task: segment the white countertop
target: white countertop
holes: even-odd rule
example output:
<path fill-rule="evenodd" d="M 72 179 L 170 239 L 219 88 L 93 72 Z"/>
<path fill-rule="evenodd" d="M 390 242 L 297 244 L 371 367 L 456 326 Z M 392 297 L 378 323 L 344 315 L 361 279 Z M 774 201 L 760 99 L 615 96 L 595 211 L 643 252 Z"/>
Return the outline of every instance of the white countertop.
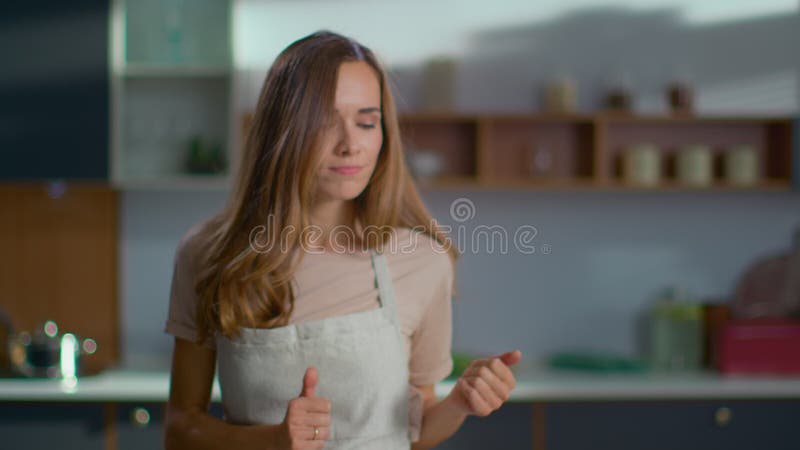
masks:
<path fill-rule="evenodd" d="M 517 371 L 517 386 L 511 396 L 511 401 L 520 402 L 545 401 L 591 401 L 646 400 L 724 399 L 800 399 L 800 376 L 788 377 L 764 376 L 723 376 L 713 372 L 676 374 L 655 373 L 603 374 L 529 369 L 524 371 Z M 104 372 L 98 375 L 80 378 L 74 388 L 67 387 L 59 379 L 0 379 L 0 401 L 21 401 L 158 402 L 166 401 L 169 390 L 169 371 L 142 371 L 117 369 Z M 436 385 L 437 396 L 443 397 L 453 388 L 453 382 L 446 381 Z M 220 401 L 220 390 L 215 376 L 211 401 Z"/>

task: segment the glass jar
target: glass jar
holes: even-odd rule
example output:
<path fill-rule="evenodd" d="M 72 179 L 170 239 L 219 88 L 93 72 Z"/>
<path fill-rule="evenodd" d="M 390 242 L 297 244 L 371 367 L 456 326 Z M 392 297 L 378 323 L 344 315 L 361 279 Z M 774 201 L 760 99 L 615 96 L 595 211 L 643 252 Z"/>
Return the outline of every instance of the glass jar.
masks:
<path fill-rule="evenodd" d="M 671 289 L 653 308 L 651 318 L 650 364 L 652 369 L 658 371 L 693 371 L 702 369 L 704 340 L 703 331 L 703 309 L 702 305 L 686 301 L 675 289 Z"/>

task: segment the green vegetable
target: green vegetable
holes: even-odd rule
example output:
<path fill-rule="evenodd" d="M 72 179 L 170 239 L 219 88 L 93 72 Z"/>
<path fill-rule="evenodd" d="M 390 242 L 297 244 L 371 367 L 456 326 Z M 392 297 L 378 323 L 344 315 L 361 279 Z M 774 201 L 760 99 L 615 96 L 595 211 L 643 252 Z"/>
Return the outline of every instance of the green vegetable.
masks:
<path fill-rule="evenodd" d="M 642 361 L 635 359 L 622 357 L 617 355 L 592 352 L 562 352 L 553 354 L 548 357 L 548 363 L 551 368 L 558 369 L 569 369 L 602 372 L 635 372 L 645 370 L 646 366 Z"/>

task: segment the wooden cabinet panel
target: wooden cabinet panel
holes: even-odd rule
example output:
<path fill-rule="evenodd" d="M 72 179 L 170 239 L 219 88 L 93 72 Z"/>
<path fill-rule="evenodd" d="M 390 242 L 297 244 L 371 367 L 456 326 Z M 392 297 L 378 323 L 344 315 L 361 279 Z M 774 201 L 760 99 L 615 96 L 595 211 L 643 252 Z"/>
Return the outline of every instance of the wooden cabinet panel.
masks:
<path fill-rule="evenodd" d="M 102 185 L 82 184 L 42 184 L 0 185 L 0 286 L 4 286 L 0 298 L 0 306 L 8 312 L 17 330 L 31 331 L 46 320 L 54 320 L 59 326 L 59 333 L 72 332 L 80 338 L 92 337 L 98 344 L 97 352 L 82 359 L 89 373 L 93 373 L 117 361 L 119 352 L 118 333 L 119 328 L 117 293 L 117 194 L 111 189 Z"/>

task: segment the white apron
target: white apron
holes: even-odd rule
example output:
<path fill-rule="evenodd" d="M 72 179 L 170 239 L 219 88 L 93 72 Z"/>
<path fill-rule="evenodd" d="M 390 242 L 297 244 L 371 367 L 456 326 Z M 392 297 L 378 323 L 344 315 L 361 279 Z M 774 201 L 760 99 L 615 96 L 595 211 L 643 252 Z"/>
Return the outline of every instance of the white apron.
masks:
<path fill-rule="evenodd" d="M 379 294 L 380 308 L 270 329 L 243 328 L 239 338 L 233 340 L 221 335 L 216 336 L 218 375 L 225 421 L 235 424 L 277 424 L 283 422 L 289 401 L 301 393 L 304 374 L 309 366 L 315 366 L 319 375 L 315 395 L 331 400 L 331 430 L 325 449 L 410 449 L 408 424 L 409 404 L 409 379 L 407 362 L 396 310 L 394 287 L 384 255 L 371 250 L 372 265 Z"/>

